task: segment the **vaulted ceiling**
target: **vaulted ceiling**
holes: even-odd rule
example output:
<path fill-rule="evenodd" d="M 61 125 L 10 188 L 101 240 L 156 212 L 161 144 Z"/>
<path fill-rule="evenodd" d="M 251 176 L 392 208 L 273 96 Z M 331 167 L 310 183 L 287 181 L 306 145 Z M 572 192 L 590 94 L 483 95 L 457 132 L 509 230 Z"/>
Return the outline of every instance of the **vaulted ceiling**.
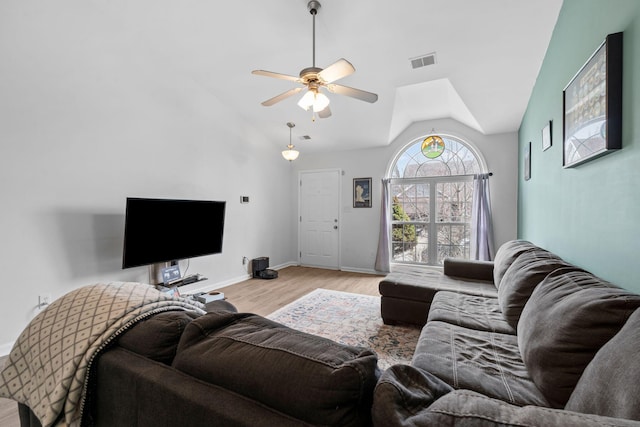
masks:
<path fill-rule="evenodd" d="M 103 37 L 122 38 L 122 43 L 132 45 L 130 54 L 135 60 L 155 62 L 158 74 L 154 79 L 162 82 L 165 76 L 199 85 L 203 92 L 216 97 L 280 147 L 288 140 L 287 122 L 295 122 L 294 143 L 305 151 L 374 147 L 387 145 L 414 121 L 451 117 L 485 134 L 512 132 L 518 129 L 550 39 L 562 2 L 558 0 L 400 0 L 395 1 L 323 0 L 316 21 L 316 65 L 323 68 L 341 58 L 350 60 L 357 72 L 337 82 L 376 93 L 380 99 L 373 104 L 329 93 L 333 117 L 311 121 L 312 114 L 296 106 L 300 94 L 269 107 L 261 106 L 261 102 L 296 86 L 293 82 L 252 75 L 251 70 L 260 69 L 293 75 L 312 65 L 312 18 L 307 9 L 307 0 L 232 1 L 220 2 L 197 0 L 176 1 L 124 0 L 108 1 L 92 0 L 78 3 L 69 13 L 101 14 L 111 32 Z M 435 65 L 412 69 L 410 59 L 435 52 Z M 301 135 L 311 136 L 309 141 L 298 140 Z M 83 34 L 78 34 L 78 43 L 82 43 Z M 87 25 L 87 35 L 94 30 Z"/>

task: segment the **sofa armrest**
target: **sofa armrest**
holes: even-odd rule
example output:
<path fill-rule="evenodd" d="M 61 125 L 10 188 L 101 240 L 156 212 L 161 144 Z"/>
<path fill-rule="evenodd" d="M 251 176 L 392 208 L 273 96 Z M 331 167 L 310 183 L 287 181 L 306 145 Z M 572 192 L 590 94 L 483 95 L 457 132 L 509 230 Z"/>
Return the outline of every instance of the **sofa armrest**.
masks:
<path fill-rule="evenodd" d="M 374 426 L 405 427 L 436 426 L 453 426 L 478 427 L 516 425 L 551 427 L 640 426 L 640 422 L 625 419 L 613 418 L 536 406 L 526 406 L 520 407 L 467 390 L 455 390 L 441 380 L 429 373 L 409 365 L 394 365 L 382 375 L 375 389 L 372 413 Z"/>
<path fill-rule="evenodd" d="M 208 427 L 213 426 L 238 427 L 242 426 L 261 427 L 277 426 L 282 427 L 297 427 L 303 424 L 300 420 L 286 415 L 254 400 L 245 397 L 226 389 L 190 376 L 162 363 L 151 360 L 143 356 L 116 346 L 101 355 L 97 362 L 94 399 L 85 407 L 83 424 L 99 427 L 129 426 L 144 427 L 178 426 L 183 427 Z M 33 423 L 28 427 L 41 427 Z"/>
<path fill-rule="evenodd" d="M 444 258 L 444 274 L 448 276 L 489 282 L 493 283 L 493 273 L 494 265 L 493 261 L 484 261 L 470 260 L 455 258 Z"/>
<path fill-rule="evenodd" d="M 377 363 L 377 355 L 368 348 L 343 345 L 322 337 L 301 332 L 255 314 L 218 311 L 202 316 L 192 322 L 185 328 L 172 366 L 182 372 L 251 399 L 290 416 L 314 425 L 330 425 L 369 426 L 372 395 L 380 373 Z"/>

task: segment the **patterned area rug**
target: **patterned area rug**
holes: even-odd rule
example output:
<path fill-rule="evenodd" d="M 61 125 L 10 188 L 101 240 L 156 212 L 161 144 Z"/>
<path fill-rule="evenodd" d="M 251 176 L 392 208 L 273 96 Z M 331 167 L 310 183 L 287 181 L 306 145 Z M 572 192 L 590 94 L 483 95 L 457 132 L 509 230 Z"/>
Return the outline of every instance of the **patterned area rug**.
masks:
<path fill-rule="evenodd" d="M 379 360 L 378 365 L 383 370 L 394 364 L 410 364 L 421 330 L 417 327 L 384 325 L 380 315 L 380 297 L 370 296 L 323 289 L 317 289 L 267 316 L 266 317 L 298 330 L 331 339 L 342 344 L 371 348 L 377 353 Z"/>

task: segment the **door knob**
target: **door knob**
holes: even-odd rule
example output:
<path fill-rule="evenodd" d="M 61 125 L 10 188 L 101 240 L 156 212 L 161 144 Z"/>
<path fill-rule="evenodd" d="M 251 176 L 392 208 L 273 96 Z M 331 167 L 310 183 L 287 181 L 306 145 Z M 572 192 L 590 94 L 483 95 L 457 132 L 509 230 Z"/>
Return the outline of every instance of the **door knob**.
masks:
<path fill-rule="evenodd" d="M 336 226 L 335 224 L 333 228 L 337 230 L 338 228 L 337 224 Z"/>

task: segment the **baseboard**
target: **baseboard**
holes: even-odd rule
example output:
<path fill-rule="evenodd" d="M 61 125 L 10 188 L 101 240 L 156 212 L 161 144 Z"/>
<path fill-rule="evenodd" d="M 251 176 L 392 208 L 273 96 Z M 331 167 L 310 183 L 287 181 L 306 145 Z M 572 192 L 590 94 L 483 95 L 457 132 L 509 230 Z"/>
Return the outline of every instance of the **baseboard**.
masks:
<path fill-rule="evenodd" d="M 296 262 L 291 261 L 291 262 L 284 263 L 273 267 L 270 267 L 271 269 L 278 270 L 293 266 L 298 266 L 300 265 Z"/>
<path fill-rule="evenodd" d="M 237 277 L 225 280 L 220 282 L 212 283 L 208 280 L 194 283 L 195 284 L 186 285 L 178 288 L 182 295 L 193 294 L 204 292 L 208 292 L 214 290 L 228 286 L 250 279 L 252 277 L 248 274 L 237 276 Z"/>
<path fill-rule="evenodd" d="M 0 345 L 0 357 L 8 356 L 12 348 L 13 348 L 14 342 L 10 342 L 12 343 L 8 343 Z"/>
<path fill-rule="evenodd" d="M 369 274 L 376 275 L 383 275 L 383 274 L 375 270 L 371 269 L 363 269 L 359 268 L 345 267 L 340 267 L 340 271 L 359 273 Z"/>
<path fill-rule="evenodd" d="M 237 277 L 220 282 L 215 283 L 215 285 L 210 290 L 217 289 L 228 286 L 248 280 L 251 278 L 251 275 L 247 273 Z"/>
<path fill-rule="evenodd" d="M 247 275 L 242 275 L 235 278 L 231 279 L 211 285 L 209 290 L 213 290 L 221 288 L 239 283 L 248 280 L 252 278 L 250 274 L 245 274 Z M 287 267 L 299 265 L 295 262 L 289 262 L 281 264 L 274 266 L 270 266 L 269 269 L 279 270 Z"/>
<path fill-rule="evenodd" d="M 335 268 L 326 267 L 322 266 L 309 265 L 305 265 L 305 267 L 321 269 L 349 272 L 358 273 L 377 275 L 384 275 L 384 274 L 373 269 L 367 269 L 348 267 L 342 266 Z M 283 268 L 290 266 L 298 266 L 301 264 L 295 263 L 287 263 L 275 269 Z"/>

